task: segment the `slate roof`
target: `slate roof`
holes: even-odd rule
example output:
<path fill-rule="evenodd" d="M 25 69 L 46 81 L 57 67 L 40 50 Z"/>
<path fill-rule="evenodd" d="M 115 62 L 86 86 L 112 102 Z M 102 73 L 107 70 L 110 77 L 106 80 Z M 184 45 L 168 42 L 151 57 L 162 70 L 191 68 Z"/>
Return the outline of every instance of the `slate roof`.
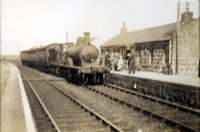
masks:
<path fill-rule="evenodd" d="M 176 29 L 176 23 L 170 23 L 172 24 L 168 24 L 155 27 L 143 29 L 125 33 L 121 34 L 123 33 L 118 34 L 109 40 L 104 44 L 101 47 L 119 46 L 117 47 L 129 45 L 136 43 L 148 42 L 159 41 L 169 40 L 169 36 L 167 35 L 166 34 L 170 32 L 174 32 Z"/>

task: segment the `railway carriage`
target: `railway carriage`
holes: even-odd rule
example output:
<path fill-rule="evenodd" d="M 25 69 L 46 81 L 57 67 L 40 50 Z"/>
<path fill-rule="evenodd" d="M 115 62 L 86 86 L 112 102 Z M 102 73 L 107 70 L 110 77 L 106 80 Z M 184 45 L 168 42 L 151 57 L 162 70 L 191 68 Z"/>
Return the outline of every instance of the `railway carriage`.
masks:
<path fill-rule="evenodd" d="M 22 64 L 27 65 L 31 65 L 29 66 L 33 65 L 36 65 L 37 60 L 36 59 L 36 53 L 35 55 L 36 50 L 34 49 L 29 49 L 31 50 L 23 51 L 21 53 L 21 58 Z"/>

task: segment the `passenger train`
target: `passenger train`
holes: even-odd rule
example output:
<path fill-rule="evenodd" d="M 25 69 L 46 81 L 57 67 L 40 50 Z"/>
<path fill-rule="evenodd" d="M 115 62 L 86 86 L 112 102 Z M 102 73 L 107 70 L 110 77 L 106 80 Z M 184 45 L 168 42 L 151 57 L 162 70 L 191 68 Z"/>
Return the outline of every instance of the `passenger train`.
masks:
<path fill-rule="evenodd" d="M 77 39 L 77 43 L 75 44 L 71 43 L 67 43 L 63 44 L 57 43 L 50 44 L 46 46 L 38 48 L 26 50 L 21 52 L 21 61 L 23 65 L 27 65 L 33 67 L 43 69 L 50 72 L 58 74 L 64 77 L 69 81 L 74 82 L 78 84 L 93 83 L 101 83 L 103 80 L 103 74 L 105 71 L 105 67 L 103 63 L 100 64 L 99 57 L 100 59 L 100 53 L 98 49 L 93 45 L 91 44 L 90 39 L 90 34 L 89 32 L 85 32 L 83 37 L 78 37 Z"/>

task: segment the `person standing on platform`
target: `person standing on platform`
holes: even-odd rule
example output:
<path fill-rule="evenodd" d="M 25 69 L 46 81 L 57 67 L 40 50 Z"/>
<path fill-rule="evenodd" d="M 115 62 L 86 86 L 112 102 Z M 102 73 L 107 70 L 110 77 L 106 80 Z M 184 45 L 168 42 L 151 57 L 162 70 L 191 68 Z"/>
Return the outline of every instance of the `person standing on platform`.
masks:
<path fill-rule="evenodd" d="M 112 51 L 110 54 L 109 52 L 110 60 L 110 70 L 113 70 L 114 68 L 113 64 L 114 58 L 114 53 Z"/>
<path fill-rule="evenodd" d="M 116 51 L 114 54 L 113 67 L 114 65 L 114 71 L 117 71 L 118 69 L 118 62 L 120 58 L 120 53 Z"/>
<path fill-rule="evenodd" d="M 132 71 L 134 75 L 135 72 L 135 67 L 136 69 L 135 64 L 135 55 L 133 50 L 132 49 L 131 53 L 128 54 L 128 67 L 129 75 Z"/>
<path fill-rule="evenodd" d="M 168 63 L 167 62 L 165 74 L 172 75 L 173 73 L 173 69 L 171 67 L 171 62 L 170 64 Z"/>
<path fill-rule="evenodd" d="M 105 54 L 105 65 L 107 70 L 110 70 L 111 68 L 111 64 L 110 60 L 111 62 L 111 57 L 107 51 Z"/>

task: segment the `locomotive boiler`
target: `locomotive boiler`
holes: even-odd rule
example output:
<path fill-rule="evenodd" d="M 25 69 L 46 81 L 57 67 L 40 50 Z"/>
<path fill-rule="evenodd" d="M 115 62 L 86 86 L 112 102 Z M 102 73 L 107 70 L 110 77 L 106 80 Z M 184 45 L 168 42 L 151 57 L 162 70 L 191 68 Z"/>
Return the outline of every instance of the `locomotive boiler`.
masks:
<path fill-rule="evenodd" d="M 73 60 L 73 64 L 76 66 L 84 66 L 89 65 L 95 63 L 96 60 L 98 59 L 99 53 L 98 49 L 96 47 L 90 43 L 90 35 L 87 31 L 87 33 L 84 33 L 84 38 L 80 37 L 77 38 L 77 44 L 68 49 L 68 53 L 67 53 L 72 60 Z"/>
<path fill-rule="evenodd" d="M 102 82 L 104 70 L 105 70 L 104 65 L 100 64 L 99 63 L 99 58 L 100 54 L 98 49 L 93 45 L 91 44 L 90 39 L 90 34 L 91 33 L 88 32 L 84 33 L 84 37 L 79 37 L 77 38 L 77 42 L 76 44 L 68 43 L 63 44 L 57 43 L 50 44 L 44 47 L 35 49 L 26 50 L 21 52 L 21 60 L 23 64 L 29 65 L 34 67 L 38 67 L 56 74 L 60 74 L 68 80 L 79 84 L 88 83 L 88 82 L 93 83 L 98 83 Z"/>

